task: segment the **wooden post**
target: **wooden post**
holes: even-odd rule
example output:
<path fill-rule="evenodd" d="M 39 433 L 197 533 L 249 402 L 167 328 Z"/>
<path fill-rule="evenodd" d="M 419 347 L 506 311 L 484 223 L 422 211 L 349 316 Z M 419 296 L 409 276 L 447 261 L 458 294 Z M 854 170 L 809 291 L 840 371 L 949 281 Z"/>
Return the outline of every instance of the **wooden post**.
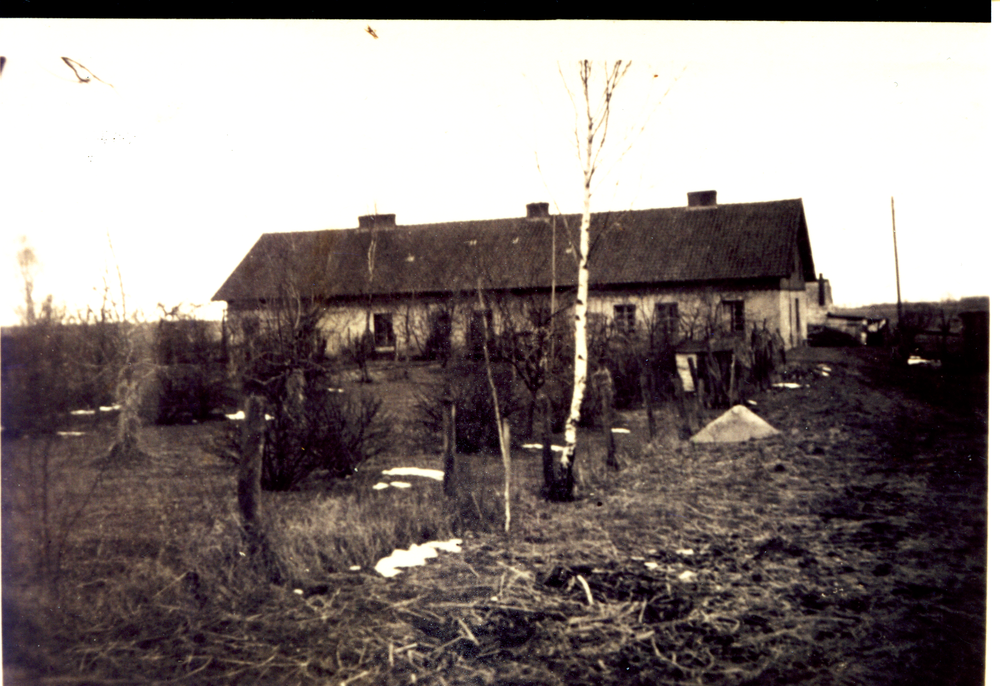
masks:
<path fill-rule="evenodd" d="M 444 466 L 443 490 L 445 495 L 449 497 L 456 497 L 457 491 L 456 458 L 455 454 L 456 448 L 456 410 L 450 387 L 446 389 L 442 411 Z"/>
<path fill-rule="evenodd" d="M 650 443 L 654 440 L 656 433 L 656 423 L 653 408 L 651 386 L 651 375 L 648 370 L 644 370 L 640 378 L 641 392 L 647 415 L 647 421 Z"/>
<path fill-rule="evenodd" d="M 261 498 L 261 478 L 265 428 L 264 400 L 258 395 L 250 395 L 247 401 L 241 460 L 238 478 L 238 504 L 245 528 L 252 538 L 258 536 L 261 531 L 260 504 Z"/>
<path fill-rule="evenodd" d="M 505 517 L 505 532 L 509 532 L 511 520 L 510 494 L 511 486 L 511 474 L 512 468 L 510 454 L 510 447 L 511 437 L 509 420 L 505 417 L 501 423 L 501 433 L 500 437 L 502 458 L 504 463 L 504 495 Z"/>
<path fill-rule="evenodd" d="M 736 365 L 737 357 L 735 348 L 734 348 L 731 359 L 728 389 L 728 394 L 729 406 L 732 407 L 736 404 Z"/>
<path fill-rule="evenodd" d="M 543 447 L 542 452 L 544 488 L 547 495 L 553 487 L 555 480 L 552 445 L 552 405 L 550 400 L 547 395 L 542 395 L 541 400 L 543 429 L 542 432 L 542 443 Z"/>
<path fill-rule="evenodd" d="M 690 356 L 688 360 L 689 367 L 695 387 L 696 397 L 695 417 L 697 425 L 691 425 L 691 432 L 693 436 L 700 427 L 700 425 L 704 410 L 704 383 L 702 379 L 698 377 L 696 365 Z"/>
<path fill-rule="evenodd" d="M 613 432 L 613 421 L 614 417 L 613 404 L 613 396 L 611 376 L 606 367 L 601 367 L 596 380 L 600 394 L 602 414 L 602 422 L 604 430 L 606 447 L 606 465 L 610 468 L 617 470 L 620 468 L 616 455 L 616 450 Z"/>
<path fill-rule="evenodd" d="M 677 411 L 678 423 L 678 438 L 682 440 L 689 438 L 692 434 L 692 428 L 693 424 L 688 400 L 683 381 L 678 375 L 673 378 L 674 388 L 674 394 Z"/>

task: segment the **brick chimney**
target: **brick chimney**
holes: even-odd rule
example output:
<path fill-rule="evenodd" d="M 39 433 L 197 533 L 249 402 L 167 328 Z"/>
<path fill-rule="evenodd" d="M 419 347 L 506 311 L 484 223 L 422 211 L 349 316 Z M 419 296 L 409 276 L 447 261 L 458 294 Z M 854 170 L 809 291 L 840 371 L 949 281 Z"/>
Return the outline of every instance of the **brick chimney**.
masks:
<path fill-rule="evenodd" d="M 527 204 L 527 219 L 544 219 L 549 218 L 548 203 L 542 202 L 538 202 L 536 203 L 531 203 Z"/>
<path fill-rule="evenodd" d="M 713 190 L 688 192 L 688 208 L 704 208 L 717 206 L 717 191 Z"/>
<path fill-rule="evenodd" d="M 364 229 L 391 228 L 396 226 L 396 214 L 376 214 L 374 215 L 364 215 L 358 217 L 359 224 L 359 228 Z"/>

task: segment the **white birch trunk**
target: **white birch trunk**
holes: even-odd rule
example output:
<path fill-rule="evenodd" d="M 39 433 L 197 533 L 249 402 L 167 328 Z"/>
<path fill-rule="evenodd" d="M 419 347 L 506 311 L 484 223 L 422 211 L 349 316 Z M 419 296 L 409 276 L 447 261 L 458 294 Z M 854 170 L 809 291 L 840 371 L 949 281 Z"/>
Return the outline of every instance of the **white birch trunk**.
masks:
<path fill-rule="evenodd" d="M 565 501 L 572 500 L 575 481 L 573 472 L 577 445 L 577 432 L 579 425 L 583 397 L 586 390 L 588 359 L 586 328 L 588 303 L 589 269 L 588 259 L 589 255 L 590 197 L 589 179 L 585 179 L 584 204 L 580 230 L 580 243 L 577 297 L 574 310 L 574 379 L 570 408 L 565 427 L 565 449 L 558 460 L 553 491 L 550 495 L 553 500 Z"/>

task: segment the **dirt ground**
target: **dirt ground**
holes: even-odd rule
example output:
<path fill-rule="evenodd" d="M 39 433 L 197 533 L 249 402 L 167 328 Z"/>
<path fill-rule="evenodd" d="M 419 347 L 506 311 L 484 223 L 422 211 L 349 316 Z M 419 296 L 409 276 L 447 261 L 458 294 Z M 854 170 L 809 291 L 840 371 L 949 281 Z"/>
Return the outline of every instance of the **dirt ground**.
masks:
<path fill-rule="evenodd" d="M 644 411 L 620 414 L 626 469 L 613 473 L 600 466 L 600 437 L 590 435 L 584 451 L 584 483 L 575 503 L 549 504 L 536 497 L 542 476 L 537 452 L 515 451 L 517 496 L 511 534 L 467 534 L 461 549 L 386 580 L 368 568 L 331 570 L 312 589 L 270 588 L 245 615 L 204 627 L 191 609 L 173 633 L 114 643 L 115 626 L 70 638 L 54 630 L 49 645 L 29 646 L 46 628 L 26 621 L 5 598 L 29 584 L 9 569 L 9 500 L 19 487 L 4 479 L 4 670 L 11 683 L 149 683 L 168 679 L 152 658 L 170 654 L 166 645 L 183 645 L 185 663 L 169 672 L 170 683 L 533 684 L 983 684 L 985 645 L 986 551 L 987 391 L 984 377 L 951 376 L 932 369 L 892 369 L 879 350 L 804 349 L 791 355 L 785 378 L 802 386 L 758 393 L 748 407 L 783 433 L 771 438 L 735 445 L 694 445 L 677 441 L 674 409 L 668 405 L 657 408 L 658 437 L 648 443 Z M 231 508 L 235 490 L 232 474 L 206 449 L 217 426 L 147 428 L 143 441 L 155 463 L 115 476 L 109 492 L 131 493 L 127 507 L 108 508 L 103 537 L 75 553 L 81 589 L 110 578 L 141 558 L 173 559 L 172 540 L 197 520 L 211 521 L 221 501 Z M 273 657 L 246 669 L 212 672 L 211 641 L 224 635 L 234 655 L 265 644 Z M 368 490 L 388 464 L 439 468 L 440 457 L 403 451 L 364 466 L 353 487 Z M 405 415 L 405 378 L 387 382 L 401 424 Z M 496 470 L 495 458 L 465 457 L 464 469 Z M 102 650 L 86 652 L 74 639 L 102 642 Z M 441 487 L 428 479 L 411 490 Z M 159 493 L 155 501 L 139 496 L 150 488 Z M 142 635 L 142 615 L 129 630 Z"/>

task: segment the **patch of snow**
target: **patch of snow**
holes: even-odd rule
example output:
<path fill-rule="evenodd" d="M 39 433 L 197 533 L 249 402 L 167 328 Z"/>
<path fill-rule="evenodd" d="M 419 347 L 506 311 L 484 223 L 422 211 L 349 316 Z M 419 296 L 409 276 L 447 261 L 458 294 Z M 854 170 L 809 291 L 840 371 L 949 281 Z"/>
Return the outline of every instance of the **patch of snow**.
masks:
<path fill-rule="evenodd" d="M 829 365 L 823 364 L 818 365 L 818 366 L 821 371 L 830 372 L 834 371 L 833 370 Z"/>
<path fill-rule="evenodd" d="M 644 562 L 645 565 L 648 569 L 653 570 L 657 569 L 659 565 L 655 562 Z"/>
<path fill-rule="evenodd" d="M 612 433 L 622 433 L 627 434 L 631 433 L 629 429 L 625 428 L 612 428 Z"/>
<path fill-rule="evenodd" d="M 96 411 L 92 410 L 80 409 L 82 410 L 74 410 L 69 413 L 72 415 L 94 415 Z"/>
<path fill-rule="evenodd" d="M 821 376 L 825 377 L 829 377 L 830 375 L 830 373 L 826 371 L 821 371 Z"/>
<path fill-rule="evenodd" d="M 685 583 L 689 582 L 693 582 L 696 578 L 696 573 L 690 570 L 687 570 L 678 575 L 678 580 Z"/>
<path fill-rule="evenodd" d="M 796 383 L 792 382 L 781 382 L 779 383 L 772 384 L 773 389 L 774 388 L 797 389 L 802 387 L 801 384 Z"/>
<path fill-rule="evenodd" d="M 388 488 L 389 486 L 388 484 L 380 482 L 380 483 L 375 484 L 373 487 L 374 490 L 382 490 Z"/>
<path fill-rule="evenodd" d="M 361 569 L 362 568 L 358 565 L 353 565 L 349 567 L 349 571 L 360 571 Z"/>
<path fill-rule="evenodd" d="M 345 391 L 341 388 L 337 388 L 329 387 L 326 390 L 331 393 L 342 393 Z"/>
<path fill-rule="evenodd" d="M 442 482 L 444 474 L 442 470 L 417 468 L 399 467 L 381 471 L 382 474 L 388 476 L 416 476 L 425 477 L 437 480 Z"/>
<path fill-rule="evenodd" d="M 910 356 L 907 361 L 908 365 L 915 365 L 928 366 L 938 368 L 942 364 L 940 360 L 935 360 L 925 359 L 918 356 Z"/>
<path fill-rule="evenodd" d="M 245 420 L 246 417 L 244 411 L 240 410 L 234 413 L 225 415 L 229 420 L 240 421 Z M 271 421 L 275 418 L 268 414 L 265 414 L 265 421 Z"/>
<path fill-rule="evenodd" d="M 108 412 L 120 410 L 121 406 L 117 404 L 109 406 L 100 406 L 100 412 Z"/>
<path fill-rule="evenodd" d="M 304 593 L 305 592 L 301 589 L 296 588 L 296 589 L 293 590 L 293 593 L 297 595 L 303 595 Z"/>
<path fill-rule="evenodd" d="M 86 435 L 86 432 L 78 431 L 60 431 L 56 434 L 62 437 L 71 437 L 82 436 Z"/>
<path fill-rule="evenodd" d="M 677 554 L 686 556 L 690 556 L 694 555 L 694 550 L 692 549 L 679 549 L 674 552 Z"/>
<path fill-rule="evenodd" d="M 393 487 L 401 489 L 409 489 L 413 485 L 407 482 L 393 481 L 389 483 Z"/>
<path fill-rule="evenodd" d="M 456 553 L 461 552 L 462 539 L 451 539 L 447 541 L 432 541 L 420 545 L 412 544 L 408 550 L 395 549 L 390 555 L 378 561 L 375 566 L 375 571 L 386 577 L 393 577 L 400 573 L 402 568 L 420 566 L 424 565 L 426 560 L 437 556 L 439 551 Z"/>
<path fill-rule="evenodd" d="M 755 406 L 758 404 L 757 402 L 751 399 L 752 400 L 747 400 L 747 404 Z"/>
<path fill-rule="evenodd" d="M 522 447 L 523 449 L 534 450 L 540 450 L 544 448 L 541 444 L 531 443 L 529 444 L 523 444 Z M 566 446 L 558 445 L 552 445 L 551 448 L 553 452 L 566 452 Z M 618 431 L 616 428 L 612 431 Z"/>

